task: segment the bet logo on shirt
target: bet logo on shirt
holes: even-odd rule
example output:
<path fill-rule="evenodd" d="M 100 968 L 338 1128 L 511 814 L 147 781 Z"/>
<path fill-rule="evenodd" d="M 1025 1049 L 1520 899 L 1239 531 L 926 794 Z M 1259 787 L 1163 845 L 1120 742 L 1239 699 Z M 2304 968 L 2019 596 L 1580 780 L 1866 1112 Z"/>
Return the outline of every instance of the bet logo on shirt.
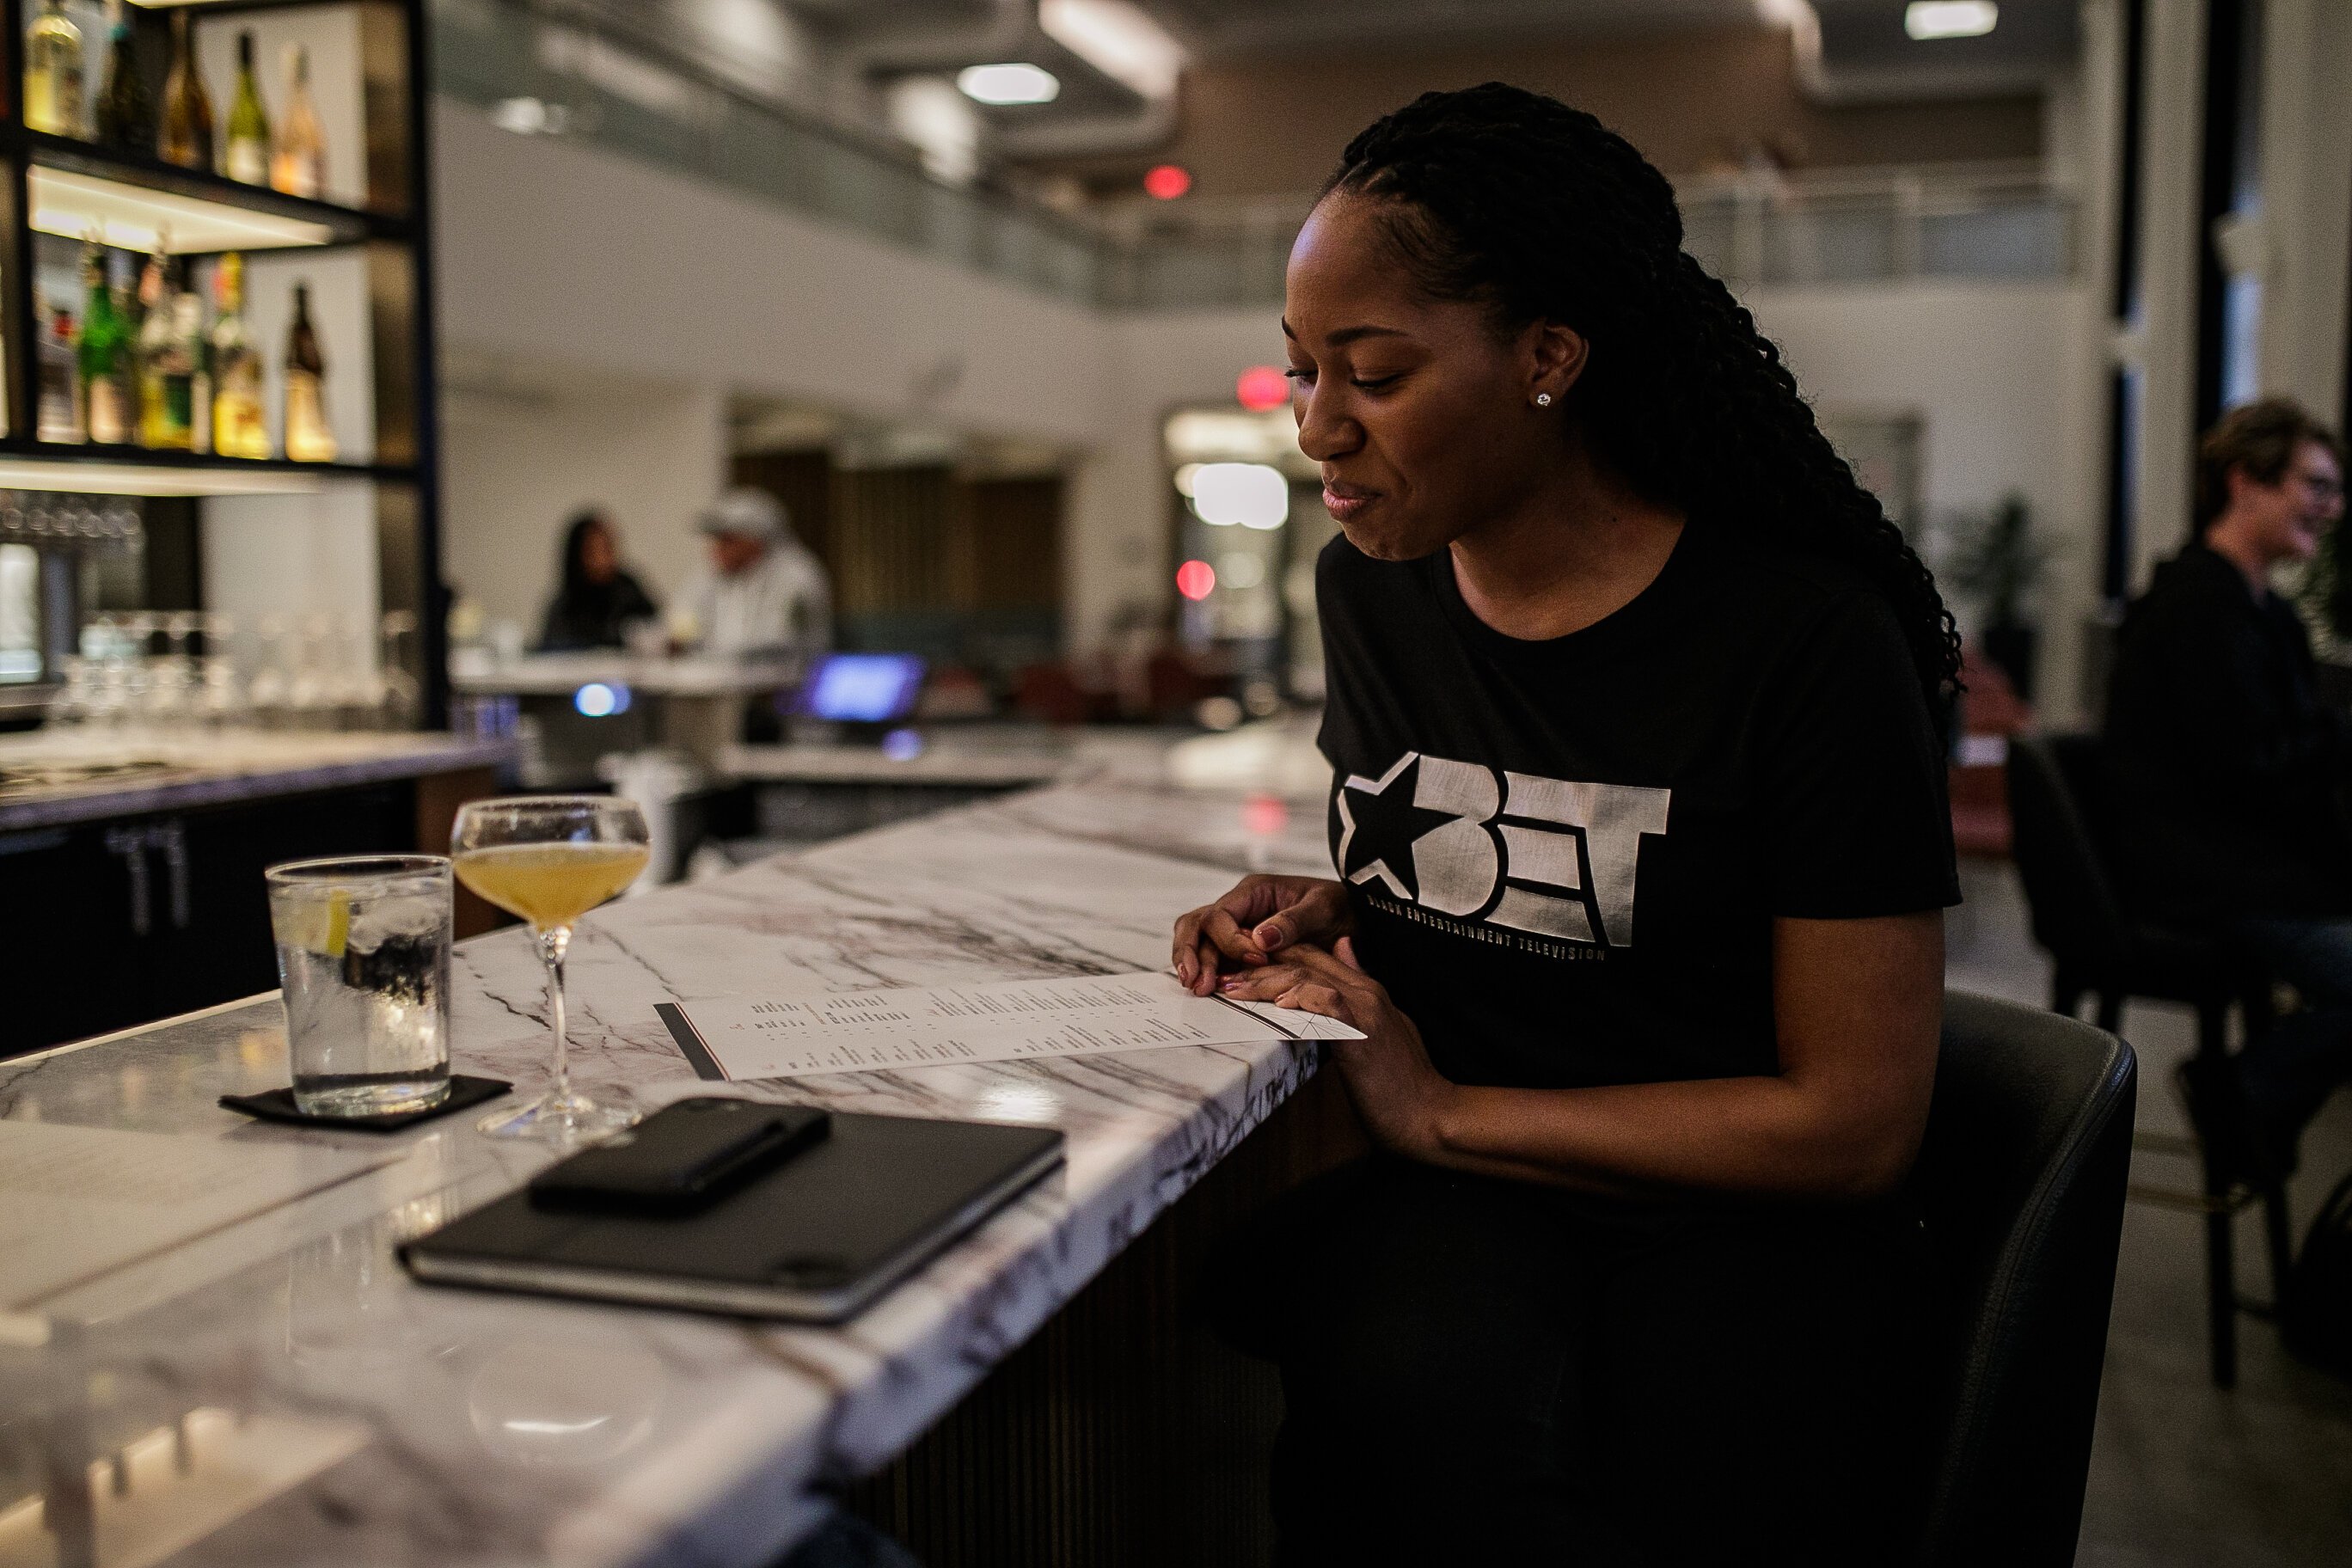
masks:
<path fill-rule="evenodd" d="M 1333 794 L 1341 831 L 1334 856 L 1340 874 L 1351 884 L 1379 883 L 1398 899 L 1440 913 L 1575 942 L 1620 947 L 1632 945 L 1638 852 L 1643 836 L 1666 833 L 1671 791 L 1662 788 L 1565 781 L 1507 771 L 1501 773 L 1481 765 L 1408 751 L 1377 779 L 1351 773 Z"/>

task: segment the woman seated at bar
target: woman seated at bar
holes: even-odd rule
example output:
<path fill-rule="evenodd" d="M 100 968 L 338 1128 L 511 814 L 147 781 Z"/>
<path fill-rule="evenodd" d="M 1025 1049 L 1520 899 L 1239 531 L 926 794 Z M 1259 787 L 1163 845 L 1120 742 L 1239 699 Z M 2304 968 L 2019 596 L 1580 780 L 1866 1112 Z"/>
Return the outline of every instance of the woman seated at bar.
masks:
<path fill-rule="evenodd" d="M 541 652 L 560 652 L 624 647 L 629 623 L 657 620 L 659 611 L 636 578 L 623 567 L 614 530 L 603 513 L 590 508 L 576 514 L 568 525 L 561 546 L 557 591 L 546 610 L 538 646 Z"/>
<path fill-rule="evenodd" d="M 1329 695 L 1319 743 L 1335 770 L 1328 824 L 1338 880 L 1255 877 L 1177 923 L 1174 963 L 1192 989 L 1323 1012 L 1365 1032 L 1330 1053 L 1376 1151 L 1260 1215 L 1234 1261 L 1223 1314 L 1244 1342 L 1280 1363 L 1287 1406 L 1272 1479 L 1283 1562 L 1885 1564 L 1908 1559 L 1927 1452 L 1920 1333 L 1932 1316 L 1923 1229 L 1904 1189 L 1927 1113 L 1940 1023 L 1943 909 L 1958 899 L 1936 710 L 1957 679 L 1958 638 L 1930 576 L 1831 445 L 1750 314 L 1687 253 L 1667 180 L 1588 113 L 1493 83 L 1418 100 L 1356 138 L 1291 251 L 1284 316 L 1300 437 L 1342 531 L 1318 563 Z"/>

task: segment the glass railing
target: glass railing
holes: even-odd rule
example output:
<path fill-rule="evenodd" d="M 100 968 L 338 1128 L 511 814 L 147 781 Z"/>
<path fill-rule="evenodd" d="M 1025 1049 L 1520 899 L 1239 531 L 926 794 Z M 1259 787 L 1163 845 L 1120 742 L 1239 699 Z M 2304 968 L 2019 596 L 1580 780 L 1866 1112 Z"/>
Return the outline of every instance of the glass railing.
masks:
<path fill-rule="evenodd" d="M 686 59 L 656 59 L 643 41 L 607 35 L 572 12 L 557 20 L 514 0 L 431 0 L 436 90 L 499 115 L 706 179 L 951 263 L 1076 302 L 1136 310 L 1278 306 L 1286 257 L 1306 200 L 1290 196 L 1223 206 L 1191 199 L 1087 222 L 1000 192 L 962 187 L 934 178 L 899 144 L 780 106 L 722 83 Z M 2075 206 L 2027 169 L 1882 173 L 1858 177 L 1769 175 L 1685 182 L 1682 195 L 1688 247 L 1734 287 L 1837 285 L 1925 279 L 2029 279 L 2071 276 L 2075 268 Z"/>
<path fill-rule="evenodd" d="M 2072 276 L 2076 268 L 2075 204 L 2044 184 L 2037 168 L 1956 168 L 1940 170 L 1873 172 L 1865 175 L 1748 176 L 1724 181 L 1686 181 L 1681 193 L 1687 248 L 1732 286 L 1830 286 L 1922 279 L 2047 279 Z"/>

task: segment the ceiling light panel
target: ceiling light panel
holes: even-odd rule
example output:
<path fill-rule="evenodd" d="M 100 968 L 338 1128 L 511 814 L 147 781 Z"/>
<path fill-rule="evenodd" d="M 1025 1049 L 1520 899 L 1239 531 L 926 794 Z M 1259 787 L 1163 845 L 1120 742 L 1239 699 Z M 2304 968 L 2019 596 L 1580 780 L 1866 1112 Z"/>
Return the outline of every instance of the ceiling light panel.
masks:
<path fill-rule="evenodd" d="M 1050 102 L 1060 94 L 1060 82 L 1052 73 L 1040 67 L 1024 61 L 973 65 L 959 72 L 955 82 L 960 90 L 973 100 L 991 106 L 1031 105 Z"/>
<path fill-rule="evenodd" d="M 1999 6 L 1994 0 L 1912 0 L 1905 11 L 1905 32 L 1915 41 L 1980 37 L 1993 32 L 1999 21 Z"/>

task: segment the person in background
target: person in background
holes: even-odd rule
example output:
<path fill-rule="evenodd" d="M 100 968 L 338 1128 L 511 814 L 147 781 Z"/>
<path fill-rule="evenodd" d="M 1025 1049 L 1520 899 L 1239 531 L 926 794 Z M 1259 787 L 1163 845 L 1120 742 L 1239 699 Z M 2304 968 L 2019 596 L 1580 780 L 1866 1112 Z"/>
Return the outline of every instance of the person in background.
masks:
<path fill-rule="evenodd" d="M 2195 537 L 2156 572 L 2148 591 L 2130 606 L 2119 632 L 2103 737 L 2135 902 L 2153 915 L 2231 938 L 2271 973 L 2294 984 L 2305 1005 L 2228 1059 L 2189 1062 L 2180 1087 L 2210 1154 L 2235 1173 L 2269 1180 L 2292 1168 L 2298 1135 L 2333 1088 L 2352 1074 L 2352 843 L 2336 794 L 2347 752 L 2342 717 L 2322 705 L 2305 623 L 2268 581 L 2273 567 L 2311 559 L 2322 536 L 2344 513 L 2343 450 L 2337 437 L 2289 400 L 2268 399 L 2235 409 L 2204 437 L 2198 457 Z"/>
<path fill-rule="evenodd" d="M 739 486 L 726 492 L 699 521 L 710 542 L 710 567 L 695 578 L 685 598 L 695 618 L 694 638 L 704 652 L 736 658 L 786 655 L 811 658 L 830 647 L 830 584 L 823 564 L 794 537 L 782 507 L 768 491 Z"/>
<path fill-rule="evenodd" d="M 546 608 L 538 645 L 541 651 L 562 652 L 625 647 L 627 623 L 657 619 L 659 610 L 635 576 L 622 567 L 615 537 L 608 520 L 593 509 L 576 513 L 564 533 L 559 565 L 557 592 Z"/>

